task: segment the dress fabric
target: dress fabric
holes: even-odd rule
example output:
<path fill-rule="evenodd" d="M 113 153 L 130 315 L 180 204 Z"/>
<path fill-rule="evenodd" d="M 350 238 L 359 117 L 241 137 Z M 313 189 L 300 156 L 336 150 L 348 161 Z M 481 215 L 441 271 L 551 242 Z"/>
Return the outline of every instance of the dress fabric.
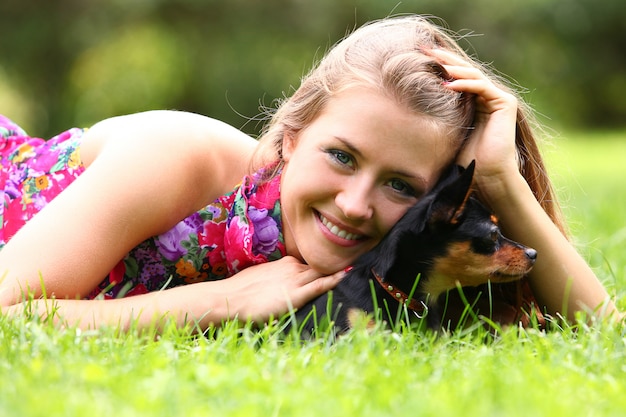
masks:
<path fill-rule="evenodd" d="M 268 180 L 264 178 L 265 169 L 252 175 L 245 176 L 240 184 L 231 192 L 182 220 L 167 232 L 147 239 L 130 251 L 86 298 L 116 298 L 150 292 L 181 285 L 226 278 L 252 265 L 279 259 L 286 254 L 282 230 L 280 197 L 280 174 Z M 85 168 L 80 158 L 80 144 L 85 130 L 76 128 L 64 132 L 48 140 L 29 137 L 19 126 L 0 114 L 0 189 L 2 196 L 0 207 L 0 250 L 20 228 L 84 172 Z"/>

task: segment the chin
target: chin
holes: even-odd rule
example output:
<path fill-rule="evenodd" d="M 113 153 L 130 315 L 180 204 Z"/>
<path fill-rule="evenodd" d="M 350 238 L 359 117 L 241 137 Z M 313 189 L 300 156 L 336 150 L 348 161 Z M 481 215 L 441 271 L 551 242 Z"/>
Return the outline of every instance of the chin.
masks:
<path fill-rule="evenodd" d="M 319 273 L 325 275 L 331 275 L 348 267 L 355 259 L 348 259 L 342 258 L 337 260 L 327 259 L 323 260 L 319 259 L 313 259 L 309 260 L 305 259 L 306 264 L 310 266 L 314 270 Z"/>

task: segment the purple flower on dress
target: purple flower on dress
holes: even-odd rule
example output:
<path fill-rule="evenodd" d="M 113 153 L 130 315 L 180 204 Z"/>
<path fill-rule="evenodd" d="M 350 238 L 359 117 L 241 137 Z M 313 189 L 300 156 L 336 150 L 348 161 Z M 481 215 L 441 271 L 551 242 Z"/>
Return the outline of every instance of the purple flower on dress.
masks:
<path fill-rule="evenodd" d="M 199 212 L 195 212 L 195 213 L 188 217 L 183 220 L 185 224 L 189 226 L 193 231 L 197 233 L 202 231 L 203 229 L 203 221 L 201 216 Z"/>
<path fill-rule="evenodd" d="M 165 266 L 156 260 L 153 260 L 144 264 L 139 277 L 139 282 L 143 284 L 150 290 L 158 289 L 160 288 L 153 288 L 152 281 L 156 281 L 158 284 L 162 280 L 166 272 Z"/>
<path fill-rule="evenodd" d="M 254 233 L 252 239 L 252 250 L 255 255 L 262 254 L 267 256 L 275 250 L 278 243 L 279 232 L 276 221 L 268 214 L 268 209 L 257 209 L 256 207 L 250 206 L 248 209 L 248 214 L 254 228 Z"/>
<path fill-rule="evenodd" d="M 9 179 L 5 185 L 4 193 L 8 196 L 10 200 L 12 200 L 20 196 L 20 192 L 18 188 L 17 184 Z"/>
<path fill-rule="evenodd" d="M 221 213 L 221 211 L 216 207 L 212 205 L 206 207 L 207 211 L 212 214 L 213 218 L 218 217 Z"/>
<path fill-rule="evenodd" d="M 168 260 L 174 262 L 183 257 L 187 253 L 187 249 L 183 247 L 182 242 L 188 240 L 190 235 L 195 233 L 193 229 L 183 221 L 181 221 L 174 227 L 165 233 L 157 237 L 156 242 L 160 253 Z"/>
<path fill-rule="evenodd" d="M 8 195 L 11 200 L 21 196 L 21 192 L 19 188 L 21 183 L 27 176 L 28 169 L 24 167 L 20 167 L 11 171 L 4 187 L 4 192 Z"/>

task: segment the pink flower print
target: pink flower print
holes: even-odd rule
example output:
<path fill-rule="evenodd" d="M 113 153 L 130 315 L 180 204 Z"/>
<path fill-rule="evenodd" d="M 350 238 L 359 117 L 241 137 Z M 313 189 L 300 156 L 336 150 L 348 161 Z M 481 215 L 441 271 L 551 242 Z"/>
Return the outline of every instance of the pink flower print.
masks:
<path fill-rule="evenodd" d="M 187 254 L 187 250 L 183 247 L 182 242 L 188 240 L 190 235 L 194 233 L 193 229 L 183 221 L 182 221 L 167 232 L 161 235 L 155 240 L 160 253 L 168 260 L 174 262 L 178 260 Z"/>
<path fill-rule="evenodd" d="M 223 237 L 225 232 L 226 226 L 226 222 L 219 223 L 215 223 L 209 220 L 204 223 L 204 228 L 202 232 L 198 235 L 198 243 L 201 248 L 210 248 L 223 243 Z"/>
<path fill-rule="evenodd" d="M 238 216 L 234 216 L 231 220 L 225 234 L 224 239 L 225 254 L 229 268 L 229 272 L 232 274 L 236 273 L 250 265 L 254 264 L 254 260 L 249 258 L 253 255 L 251 254 L 252 238 L 249 232 L 249 225 Z"/>
<path fill-rule="evenodd" d="M 45 149 L 44 151 L 39 153 L 36 158 L 31 159 L 31 168 L 35 170 L 39 173 L 46 173 L 50 172 L 51 168 L 58 162 L 60 151 L 53 151 L 50 149 Z"/>
<path fill-rule="evenodd" d="M 276 221 L 268 215 L 268 209 L 257 209 L 256 207 L 250 206 L 248 209 L 248 214 L 254 228 L 254 233 L 252 237 L 252 250 L 255 255 L 262 254 L 267 256 L 275 250 L 278 242 L 279 232 Z"/>
<path fill-rule="evenodd" d="M 7 138 L 14 136 L 27 136 L 26 132 L 22 128 L 16 124 L 11 120 L 5 116 L 0 115 L 0 136 Z"/>
<path fill-rule="evenodd" d="M 258 186 L 255 192 L 249 199 L 249 204 L 254 206 L 260 209 L 267 209 L 272 210 L 279 199 L 280 193 L 280 181 L 271 181 L 262 184 Z"/>
<path fill-rule="evenodd" d="M 215 245 L 214 247 L 210 248 L 207 254 L 207 259 L 209 264 L 214 268 L 218 265 L 224 264 L 226 260 L 224 251 L 220 246 Z"/>
<path fill-rule="evenodd" d="M 72 137 L 74 133 L 81 132 L 81 129 L 75 128 L 71 128 L 73 129 L 66 130 L 51 138 L 48 142 L 55 145 L 59 143 L 63 143 L 65 142 Z"/>
<path fill-rule="evenodd" d="M 123 259 L 116 264 L 116 265 L 111 271 L 109 275 L 109 282 L 114 285 L 119 283 L 122 282 L 126 271 L 126 269 Z"/>

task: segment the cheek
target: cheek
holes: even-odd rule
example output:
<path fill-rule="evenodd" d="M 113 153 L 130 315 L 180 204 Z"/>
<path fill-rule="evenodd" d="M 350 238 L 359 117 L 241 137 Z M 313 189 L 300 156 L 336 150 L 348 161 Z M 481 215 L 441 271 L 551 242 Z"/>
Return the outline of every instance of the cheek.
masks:
<path fill-rule="evenodd" d="M 295 220 L 297 216 L 301 215 L 303 211 L 323 198 L 323 190 L 316 176 L 308 175 L 301 169 L 301 165 L 297 164 L 293 161 L 285 164 L 281 180 L 280 197 L 282 209 L 291 219 Z"/>
<path fill-rule="evenodd" d="M 293 205 L 292 203 L 301 199 L 300 193 L 303 187 L 299 186 L 299 179 L 295 176 L 296 172 L 291 169 L 291 163 L 285 163 L 281 177 L 280 194 L 282 209 L 286 211 L 290 211 Z"/>
<path fill-rule="evenodd" d="M 378 207 L 378 218 L 379 228 L 382 235 L 384 235 L 398 222 L 411 206 L 412 205 L 402 205 L 390 203 Z"/>

